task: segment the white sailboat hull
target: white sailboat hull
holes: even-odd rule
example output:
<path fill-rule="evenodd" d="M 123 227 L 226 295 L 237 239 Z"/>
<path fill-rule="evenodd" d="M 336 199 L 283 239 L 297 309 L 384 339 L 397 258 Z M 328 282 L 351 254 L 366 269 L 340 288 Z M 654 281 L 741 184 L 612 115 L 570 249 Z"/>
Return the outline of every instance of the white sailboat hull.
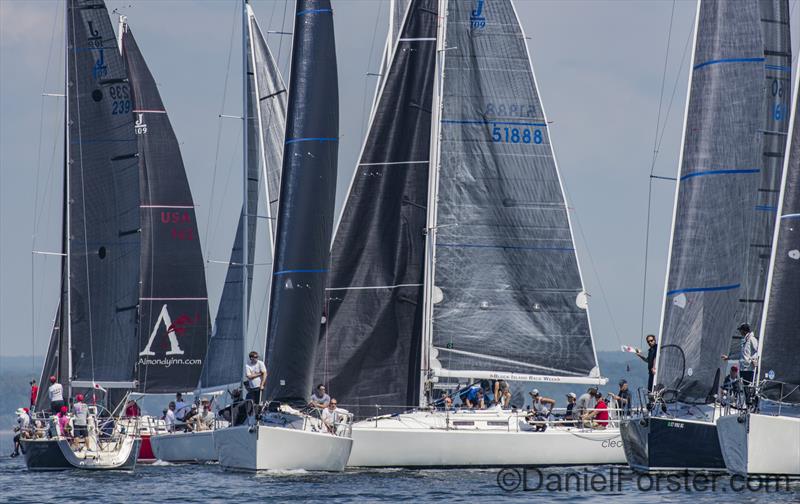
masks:
<path fill-rule="evenodd" d="M 450 415 L 450 428 L 446 427 L 445 413 L 413 412 L 395 416 L 363 421 L 353 425 L 352 434 L 354 443 L 348 466 L 353 467 L 445 467 L 541 465 L 610 464 L 625 463 L 625 457 L 618 428 L 592 430 L 573 427 L 551 427 L 543 432 L 534 432 L 520 424 L 518 416 L 509 413 L 471 412 Z M 499 426 L 504 420 L 507 426 Z"/>
<path fill-rule="evenodd" d="M 353 439 L 333 435 L 329 433 L 275 426 L 256 425 L 231 427 L 217 430 L 214 435 L 214 444 L 219 463 L 224 469 L 250 471 L 279 470 L 339 471 L 344 470 L 353 445 Z"/>
<path fill-rule="evenodd" d="M 751 413 L 743 417 L 730 415 L 717 419 L 717 427 L 720 444 L 727 469 L 732 473 L 744 476 L 748 474 L 772 474 L 800 476 L 800 417 L 776 416 Z"/>
<path fill-rule="evenodd" d="M 150 441 L 153 452 L 157 459 L 168 462 L 177 463 L 204 463 L 217 461 L 217 457 L 214 445 L 214 431 L 164 433 L 151 436 Z"/>

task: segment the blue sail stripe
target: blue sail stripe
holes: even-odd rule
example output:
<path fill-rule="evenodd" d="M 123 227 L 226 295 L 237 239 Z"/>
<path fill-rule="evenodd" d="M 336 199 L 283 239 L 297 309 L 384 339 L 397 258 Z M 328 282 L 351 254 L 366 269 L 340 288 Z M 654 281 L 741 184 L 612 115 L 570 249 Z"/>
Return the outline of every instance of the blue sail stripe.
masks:
<path fill-rule="evenodd" d="M 777 211 L 777 207 L 762 205 L 757 205 L 756 207 L 755 205 L 755 210 L 762 211 L 775 212 Z"/>
<path fill-rule="evenodd" d="M 492 124 L 509 125 L 530 126 L 545 127 L 548 126 L 544 123 L 518 122 L 506 121 L 478 120 L 456 120 L 442 119 L 441 122 L 447 124 Z"/>
<path fill-rule="evenodd" d="M 324 9 L 308 9 L 301 11 L 296 14 L 296 16 L 307 15 L 305 14 L 328 13 L 332 13 L 332 9 L 322 8 Z"/>
<path fill-rule="evenodd" d="M 765 68 L 769 70 L 774 70 L 784 72 L 791 73 L 791 68 L 786 66 L 776 65 L 771 65 L 767 64 L 769 65 L 765 65 Z"/>
<path fill-rule="evenodd" d="M 667 292 L 666 295 L 670 296 L 683 293 L 700 292 L 707 292 L 724 291 L 736 289 L 742 285 L 737 283 L 737 284 L 726 285 L 722 286 L 710 287 L 701 287 L 678 289 L 672 290 Z"/>
<path fill-rule="evenodd" d="M 286 140 L 285 143 L 286 145 L 294 143 L 314 141 L 325 142 L 333 142 L 338 141 L 338 138 L 324 137 L 310 137 L 306 138 L 298 138 Z"/>
<path fill-rule="evenodd" d="M 760 62 L 764 62 L 766 58 L 762 57 L 753 57 L 751 58 L 727 58 L 714 60 L 710 60 L 696 65 L 692 68 L 696 70 L 708 66 L 717 64 L 730 63 L 741 63 Z"/>
<path fill-rule="evenodd" d="M 275 276 L 292 273 L 324 273 L 328 271 L 327 269 L 294 269 L 292 270 L 284 270 L 276 272 L 273 275 Z"/>
<path fill-rule="evenodd" d="M 530 250 L 540 250 L 563 251 L 574 251 L 574 248 L 562 247 L 547 247 L 525 246 L 513 246 L 495 245 L 475 244 L 441 243 L 436 243 L 437 247 L 464 248 L 490 248 L 507 249 Z"/>
<path fill-rule="evenodd" d="M 709 175 L 743 174 L 747 174 L 758 173 L 761 171 L 758 169 L 727 169 L 723 170 L 711 170 L 694 172 L 684 175 L 679 179 L 682 181 L 690 178 Z"/>

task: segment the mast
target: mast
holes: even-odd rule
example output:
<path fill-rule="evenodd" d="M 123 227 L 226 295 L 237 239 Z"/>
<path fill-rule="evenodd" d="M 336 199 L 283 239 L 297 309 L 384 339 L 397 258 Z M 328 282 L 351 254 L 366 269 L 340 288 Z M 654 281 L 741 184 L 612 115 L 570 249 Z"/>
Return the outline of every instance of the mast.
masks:
<path fill-rule="evenodd" d="M 72 11 L 70 7 L 70 0 L 66 0 L 65 5 L 65 89 L 64 93 L 65 99 L 65 164 L 64 213 L 64 238 L 66 274 L 64 279 L 66 292 L 66 307 L 60 311 L 61 318 L 60 333 L 62 341 L 66 333 L 66 345 L 62 345 L 59 351 L 59 361 L 63 362 L 66 355 L 66 376 L 62 375 L 58 377 L 65 389 L 67 396 L 71 396 L 72 363 L 72 325 L 70 320 L 72 311 L 71 302 L 71 206 L 70 202 L 71 196 L 71 169 L 72 165 L 70 143 L 70 93 L 75 91 L 70 84 L 69 53 L 70 49 L 69 34 L 70 15 Z M 59 365 L 59 370 L 63 369 L 63 363 Z"/>
<path fill-rule="evenodd" d="M 446 39 L 447 0 L 438 0 L 438 23 L 436 41 L 436 57 L 434 77 L 434 89 L 431 124 L 430 157 L 430 168 L 428 182 L 427 213 L 423 299 L 423 314 L 419 401 L 419 406 L 424 407 L 428 404 L 425 391 L 430 377 L 430 365 L 432 342 L 433 310 L 435 267 L 435 246 L 437 226 L 437 205 L 438 176 L 440 165 L 440 132 Z"/>
<path fill-rule="evenodd" d="M 249 141 L 248 128 L 249 118 L 248 95 L 248 60 L 247 56 L 248 32 L 248 7 L 249 0 L 243 0 L 242 7 L 242 88 L 242 114 L 243 160 L 242 201 L 243 199 L 242 214 L 243 231 L 242 264 L 242 332 L 243 342 L 247 340 L 248 317 L 249 313 L 248 278 L 248 266 L 251 260 L 248 253 L 249 241 L 248 231 L 250 209 L 248 203 L 248 166 L 249 162 L 248 155 Z"/>

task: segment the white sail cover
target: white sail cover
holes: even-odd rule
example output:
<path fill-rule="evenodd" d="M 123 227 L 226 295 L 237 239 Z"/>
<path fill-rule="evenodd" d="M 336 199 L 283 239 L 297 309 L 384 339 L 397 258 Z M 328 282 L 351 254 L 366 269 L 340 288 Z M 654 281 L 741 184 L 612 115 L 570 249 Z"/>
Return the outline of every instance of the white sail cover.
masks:
<path fill-rule="evenodd" d="M 435 270 L 429 302 L 433 303 L 429 369 L 437 376 L 531 380 L 564 378 L 566 382 L 599 378 L 584 289 L 575 250 L 567 208 L 547 125 L 522 31 L 512 1 L 450 0 L 447 4 L 439 158 L 435 236 Z"/>

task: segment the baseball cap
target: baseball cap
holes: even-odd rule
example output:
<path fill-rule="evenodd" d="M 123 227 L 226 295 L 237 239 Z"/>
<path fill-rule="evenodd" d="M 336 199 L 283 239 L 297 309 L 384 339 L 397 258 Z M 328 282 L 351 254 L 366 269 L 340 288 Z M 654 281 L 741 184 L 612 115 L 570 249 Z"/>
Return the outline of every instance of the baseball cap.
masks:
<path fill-rule="evenodd" d="M 532 395 L 537 396 L 539 395 L 539 391 L 538 389 L 534 389 L 530 391 L 531 396 Z"/>
<path fill-rule="evenodd" d="M 619 385 L 621 386 L 627 383 L 627 380 L 623 379 L 620 379 L 619 381 Z"/>
<path fill-rule="evenodd" d="M 571 392 L 570 392 L 566 394 L 567 397 L 575 399 L 577 397 L 575 393 Z"/>

